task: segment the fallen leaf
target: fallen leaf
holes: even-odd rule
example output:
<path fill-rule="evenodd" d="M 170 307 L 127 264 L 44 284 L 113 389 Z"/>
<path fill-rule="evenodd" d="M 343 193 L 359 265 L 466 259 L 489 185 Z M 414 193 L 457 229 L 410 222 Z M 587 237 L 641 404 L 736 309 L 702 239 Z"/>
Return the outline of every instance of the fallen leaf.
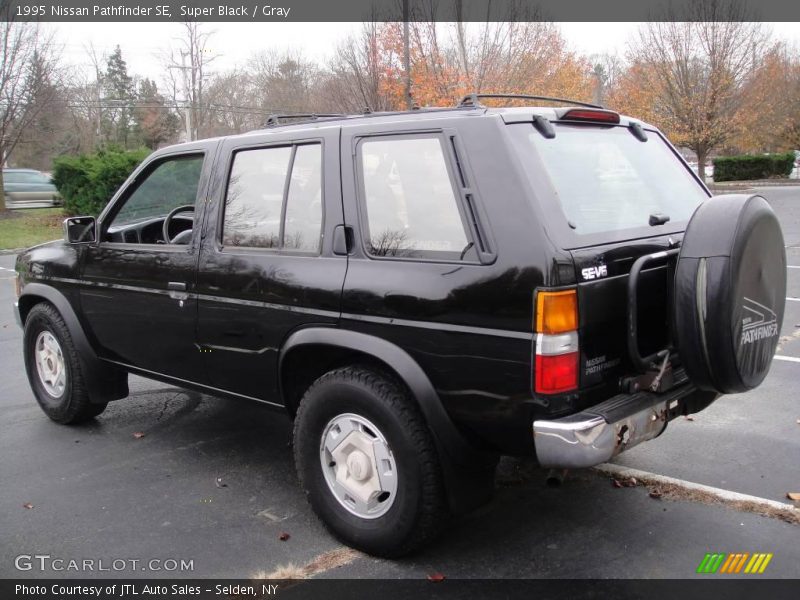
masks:
<path fill-rule="evenodd" d="M 290 539 L 290 534 L 286 532 L 282 532 L 279 536 L 279 540 L 282 541 L 286 541 Z"/>
<path fill-rule="evenodd" d="M 144 437 L 146 433 L 142 432 L 136 432 L 132 434 L 135 439 L 140 439 Z"/>
<path fill-rule="evenodd" d="M 215 483 L 216 487 L 219 488 L 223 488 L 228 487 L 226 483 L 223 482 L 222 478 L 216 478 Z"/>
<path fill-rule="evenodd" d="M 626 487 L 634 487 L 638 484 L 637 480 L 633 477 L 629 478 L 622 483 Z"/>
<path fill-rule="evenodd" d="M 654 499 L 659 499 L 662 497 L 662 493 L 660 490 L 654 489 L 649 492 L 649 497 L 653 498 Z"/>
<path fill-rule="evenodd" d="M 34 507 L 34 505 L 28 502 L 29 503 L 24 503 L 23 506 L 26 509 L 33 509 Z"/>
<path fill-rule="evenodd" d="M 794 501 L 800 501 L 800 492 L 790 492 L 786 494 L 788 498 Z"/>
<path fill-rule="evenodd" d="M 616 479 L 612 479 L 612 486 L 615 488 L 619 488 L 623 487 L 622 483 Z"/>
<path fill-rule="evenodd" d="M 447 578 L 443 574 L 438 572 L 434 572 L 434 573 L 427 575 L 427 579 L 432 582 L 441 582 L 445 580 Z"/>
<path fill-rule="evenodd" d="M 684 418 L 688 421 L 693 421 L 695 420 L 693 416 L 689 415 L 688 415 Z"/>

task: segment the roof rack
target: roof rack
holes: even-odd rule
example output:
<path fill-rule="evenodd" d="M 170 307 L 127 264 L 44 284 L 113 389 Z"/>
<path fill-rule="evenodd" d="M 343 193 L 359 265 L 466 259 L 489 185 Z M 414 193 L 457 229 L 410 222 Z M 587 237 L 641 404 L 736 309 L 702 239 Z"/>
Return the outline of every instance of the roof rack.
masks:
<path fill-rule="evenodd" d="M 562 103 L 592 108 L 604 109 L 604 106 L 575 100 L 554 97 L 530 95 L 518 94 L 492 94 L 472 93 L 465 96 L 458 105 L 460 107 L 484 107 L 480 102 L 480 98 L 511 99 L 540 100 Z"/>
<path fill-rule="evenodd" d="M 322 118 L 344 118 L 350 115 L 339 113 L 296 113 L 290 114 L 286 114 L 271 114 L 267 119 L 265 123 L 265 127 L 271 127 L 280 125 L 282 120 L 293 119 L 302 119 L 310 121 L 315 121 Z"/>

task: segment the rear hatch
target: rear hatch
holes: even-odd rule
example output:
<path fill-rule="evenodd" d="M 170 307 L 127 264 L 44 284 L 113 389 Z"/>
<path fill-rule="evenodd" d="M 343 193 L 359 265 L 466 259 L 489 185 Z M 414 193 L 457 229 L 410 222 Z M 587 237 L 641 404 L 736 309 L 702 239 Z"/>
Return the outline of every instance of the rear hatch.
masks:
<path fill-rule="evenodd" d="M 660 133 L 608 111 L 579 111 L 589 119 L 571 120 L 570 109 L 556 109 L 549 128 L 535 121 L 507 125 L 528 176 L 553 243 L 573 256 L 578 300 L 578 382 L 582 396 L 602 398 L 611 388 L 617 392 L 621 376 L 635 372 L 628 355 L 628 276 L 635 260 L 645 255 L 678 247 L 689 220 L 697 206 L 709 195 L 705 188 Z M 669 320 L 671 260 L 650 261 L 638 280 L 638 339 L 642 356 L 664 348 L 669 338 Z"/>

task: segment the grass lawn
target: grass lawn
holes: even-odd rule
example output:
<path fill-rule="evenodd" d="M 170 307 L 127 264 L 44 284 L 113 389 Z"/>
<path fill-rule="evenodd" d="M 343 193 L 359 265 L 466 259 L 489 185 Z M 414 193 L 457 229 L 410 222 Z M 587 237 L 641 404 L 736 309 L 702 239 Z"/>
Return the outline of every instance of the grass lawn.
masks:
<path fill-rule="evenodd" d="M 56 208 L 34 209 L 27 209 L 8 211 L 0 214 L 0 250 L 27 247 L 62 237 L 62 224 L 65 216 L 62 208 Z"/>

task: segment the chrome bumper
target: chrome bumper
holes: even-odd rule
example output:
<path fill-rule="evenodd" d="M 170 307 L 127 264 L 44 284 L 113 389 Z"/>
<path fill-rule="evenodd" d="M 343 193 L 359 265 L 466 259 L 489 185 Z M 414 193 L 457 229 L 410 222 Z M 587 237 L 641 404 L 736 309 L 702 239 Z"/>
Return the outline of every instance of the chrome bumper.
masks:
<path fill-rule="evenodd" d="M 669 420 L 682 413 L 682 399 L 693 391 L 693 387 L 684 385 L 673 391 L 658 395 L 646 392 L 628 396 L 619 396 L 580 413 L 553 420 L 537 420 L 533 422 L 533 433 L 536 455 L 541 466 L 551 468 L 585 468 L 605 462 L 621 452 L 660 435 L 665 429 Z"/>

